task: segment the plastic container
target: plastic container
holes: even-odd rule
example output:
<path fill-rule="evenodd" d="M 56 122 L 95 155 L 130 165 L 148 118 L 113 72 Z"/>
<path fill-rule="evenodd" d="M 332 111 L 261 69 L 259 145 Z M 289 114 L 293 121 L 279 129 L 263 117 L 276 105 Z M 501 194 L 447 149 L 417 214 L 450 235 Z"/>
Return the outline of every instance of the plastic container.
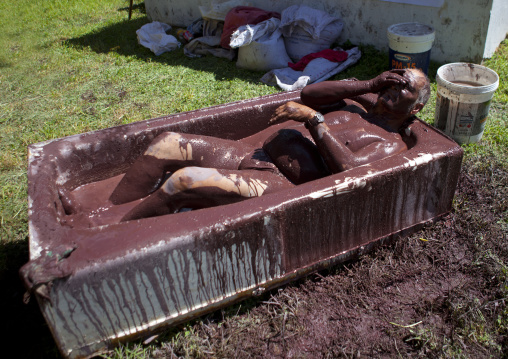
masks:
<path fill-rule="evenodd" d="M 464 144 L 478 142 L 482 137 L 486 122 L 492 97 L 499 84 L 499 77 L 496 72 L 484 66 L 468 63 L 450 63 L 439 68 L 436 76 L 437 86 L 437 95 L 435 115 L 435 126 L 460 144 Z"/>
<path fill-rule="evenodd" d="M 188 30 L 183 29 L 179 29 L 178 31 L 177 29 L 177 35 L 180 40 L 186 43 L 190 42 L 194 37 L 192 33 Z"/>
<path fill-rule="evenodd" d="M 435 30 L 430 26 L 414 22 L 391 25 L 387 30 L 387 34 L 389 42 L 389 69 L 395 69 L 416 68 L 420 69 L 427 75 L 430 61 L 430 56 L 431 50 L 435 36 Z"/>

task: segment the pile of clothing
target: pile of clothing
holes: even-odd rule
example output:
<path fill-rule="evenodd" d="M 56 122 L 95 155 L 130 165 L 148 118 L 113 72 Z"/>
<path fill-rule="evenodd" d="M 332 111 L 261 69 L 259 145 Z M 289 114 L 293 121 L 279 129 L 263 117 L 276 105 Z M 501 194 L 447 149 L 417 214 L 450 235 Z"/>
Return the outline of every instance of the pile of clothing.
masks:
<path fill-rule="evenodd" d="M 343 28 L 342 20 L 319 10 L 302 5 L 295 5 L 287 8 L 280 13 L 261 9 L 255 7 L 239 5 L 241 0 L 231 0 L 223 3 L 213 3 L 208 7 L 200 7 L 202 18 L 196 20 L 184 30 L 185 37 L 180 39 L 187 43 L 184 47 L 185 56 L 196 57 L 211 55 L 232 60 L 237 59 L 236 65 L 240 68 L 258 71 L 268 71 L 260 80 L 266 84 L 278 86 L 287 91 L 303 88 L 307 84 L 325 80 L 357 62 L 361 56 L 359 49 L 355 48 L 345 51 L 339 48 L 330 48 L 337 39 Z M 170 36 L 171 47 L 175 41 L 179 44 L 177 39 L 164 33 L 161 37 Z M 142 43 L 140 33 L 143 27 L 138 32 L 138 40 Z"/>

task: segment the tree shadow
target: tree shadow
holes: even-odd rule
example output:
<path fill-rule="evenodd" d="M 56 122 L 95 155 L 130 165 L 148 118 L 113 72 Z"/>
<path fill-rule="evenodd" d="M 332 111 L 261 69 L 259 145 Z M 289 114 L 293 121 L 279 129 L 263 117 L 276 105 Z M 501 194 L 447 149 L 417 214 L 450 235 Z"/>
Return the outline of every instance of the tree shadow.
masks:
<path fill-rule="evenodd" d="M 139 11 L 141 13 L 146 14 L 146 10 L 144 1 L 139 3 L 137 3 L 133 1 L 132 11 L 133 15 L 135 11 Z M 127 6 L 125 7 L 118 8 L 118 11 L 125 11 L 127 15 L 129 12 L 129 6 Z M 126 3 L 129 3 L 129 0 L 125 0 Z"/>
<path fill-rule="evenodd" d="M 113 52 L 126 57 L 133 57 L 146 62 L 156 62 L 171 66 L 183 66 L 193 70 L 209 72 L 215 75 L 216 80 L 232 79 L 236 78 L 253 83 L 259 83 L 259 78 L 265 73 L 263 72 L 246 70 L 237 68 L 235 62 L 226 59 L 209 56 L 198 58 L 190 58 L 184 55 L 183 50 L 183 46 L 176 50 L 164 53 L 158 56 L 154 54 L 148 49 L 138 44 L 136 31 L 150 21 L 145 15 L 144 17 L 126 20 L 105 27 L 76 38 L 69 39 L 64 41 L 65 45 L 78 49 L 83 49 L 87 48 L 99 54 L 104 54 Z M 172 28 L 170 33 L 174 35 L 177 29 Z"/>

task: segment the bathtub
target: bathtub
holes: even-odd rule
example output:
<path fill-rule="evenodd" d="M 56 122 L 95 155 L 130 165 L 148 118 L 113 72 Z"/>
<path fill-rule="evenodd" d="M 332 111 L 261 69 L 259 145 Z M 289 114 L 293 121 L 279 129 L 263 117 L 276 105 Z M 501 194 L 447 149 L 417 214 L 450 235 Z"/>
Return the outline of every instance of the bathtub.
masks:
<path fill-rule="evenodd" d="M 247 137 L 263 129 L 276 107 L 289 100 L 299 100 L 299 91 L 266 96 L 149 120 L 30 145 L 28 174 L 30 261 L 19 271 L 26 287 L 36 299 L 63 356 L 71 358 L 90 357 L 113 348 L 120 342 L 145 337 L 168 326 L 175 325 L 294 280 L 310 273 L 353 258 L 384 242 L 404 236 L 450 211 L 460 169 L 463 151 L 456 143 L 435 129 L 417 119 L 404 134 L 409 151 L 379 161 L 275 193 L 229 205 L 128 222 L 90 226 L 74 226 L 68 221 L 71 216 L 63 200 L 64 194 L 86 185 L 120 176 L 158 134 L 168 130 L 236 139 Z"/>

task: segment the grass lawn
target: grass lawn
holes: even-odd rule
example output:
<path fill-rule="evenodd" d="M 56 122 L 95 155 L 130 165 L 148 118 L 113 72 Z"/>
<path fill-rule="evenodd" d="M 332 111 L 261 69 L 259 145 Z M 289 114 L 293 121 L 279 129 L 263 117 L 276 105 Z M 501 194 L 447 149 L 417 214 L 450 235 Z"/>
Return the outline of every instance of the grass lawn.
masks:
<path fill-rule="evenodd" d="M 211 57 L 191 59 L 184 56 L 182 49 L 158 56 L 137 44 L 135 31 L 148 22 L 142 3 L 136 5 L 132 20 L 127 20 L 129 0 L 19 0 L 0 2 L 0 189 L 0 283 L 3 289 L 0 301 L 3 319 L 3 350 L 19 358 L 58 357 L 58 351 L 34 301 L 25 306 L 22 302 L 23 289 L 16 272 L 28 260 L 27 167 L 27 148 L 29 144 L 160 116 L 278 92 L 278 88 L 266 86 L 258 81 L 263 73 L 237 69 L 234 62 Z M 434 304 L 426 313 L 435 313 L 437 319 L 412 327 L 396 327 L 383 331 L 402 356 L 500 356 L 508 351 L 508 310 L 505 303 L 508 293 L 508 249 L 491 244 L 506 241 L 508 226 L 506 180 L 508 173 L 508 41 L 504 41 L 492 59 L 485 61 L 485 65 L 497 71 L 500 77 L 500 86 L 492 102 L 486 129 L 481 143 L 464 146 L 465 156 L 462 180 L 471 185 L 461 189 L 455 202 L 450 226 L 455 232 L 453 245 L 465 249 L 467 261 L 461 267 L 466 277 L 478 278 L 479 294 L 462 288 L 465 294 L 441 304 L 446 308 L 439 312 Z M 250 301 L 172 330 L 147 346 L 137 343 L 122 347 L 112 355 L 116 357 L 229 356 L 239 353 L 246 357 L 255 352 L 240 342 L 249 342 L 240 334 L 245 326 L 261 329 L 263 325 L 271 325 L 271 334 L 276 335 L 280 318 L 289 323 L 281 308 L 285 308 L 294 322 L 292 338 L 305 338 L 307 329 L 290 313 L 305 312 L 306 287 L 320 286 L 321 279 L 312 278 L 284 289 L 289 294 L 275 292 L 257 301 Z M 358 279 L 367 266 L 380 266 L 390 253 L 402 250 L 424 256 L 433 250 L 445 256 L 446 248 L 425 247 L 416 240 L 410 247 L 393 247 L 348 266 L 334 269 L 324 281 L 333 288 L 351 273 Z M 369 47 L 362 47 L 363 55 L 360 63 L 333 78 L 370 78 L 385 70 L 388 56 Z M 435 74 L 439 64 L 433 63 L 429 69 L 434 94 L 420 117 L 433 124 L 436 88 Z M 321 349 L 318 355 L 332 357 L 353 354 L 353 344 L 340 352 L 338 344 Z M 414 238 L 430 235 L 440 239 L 447 227 L 439 234 L 433 233 L 439 225 L 418 234 Z M 465 216 L 476 218 L 474 230 L 459 220 Z M 278 309 L 271 311 L 268 302 L 279 302 Z M 479 198 L 473 195 L 487 188 L 489 192 Z M 402 255 L 393 260 L 409 263 Z M 358 351 L 366 355 L 362 345 L 358 344 Z M 258 355 L 277 354 L 268 350 Z"/>

